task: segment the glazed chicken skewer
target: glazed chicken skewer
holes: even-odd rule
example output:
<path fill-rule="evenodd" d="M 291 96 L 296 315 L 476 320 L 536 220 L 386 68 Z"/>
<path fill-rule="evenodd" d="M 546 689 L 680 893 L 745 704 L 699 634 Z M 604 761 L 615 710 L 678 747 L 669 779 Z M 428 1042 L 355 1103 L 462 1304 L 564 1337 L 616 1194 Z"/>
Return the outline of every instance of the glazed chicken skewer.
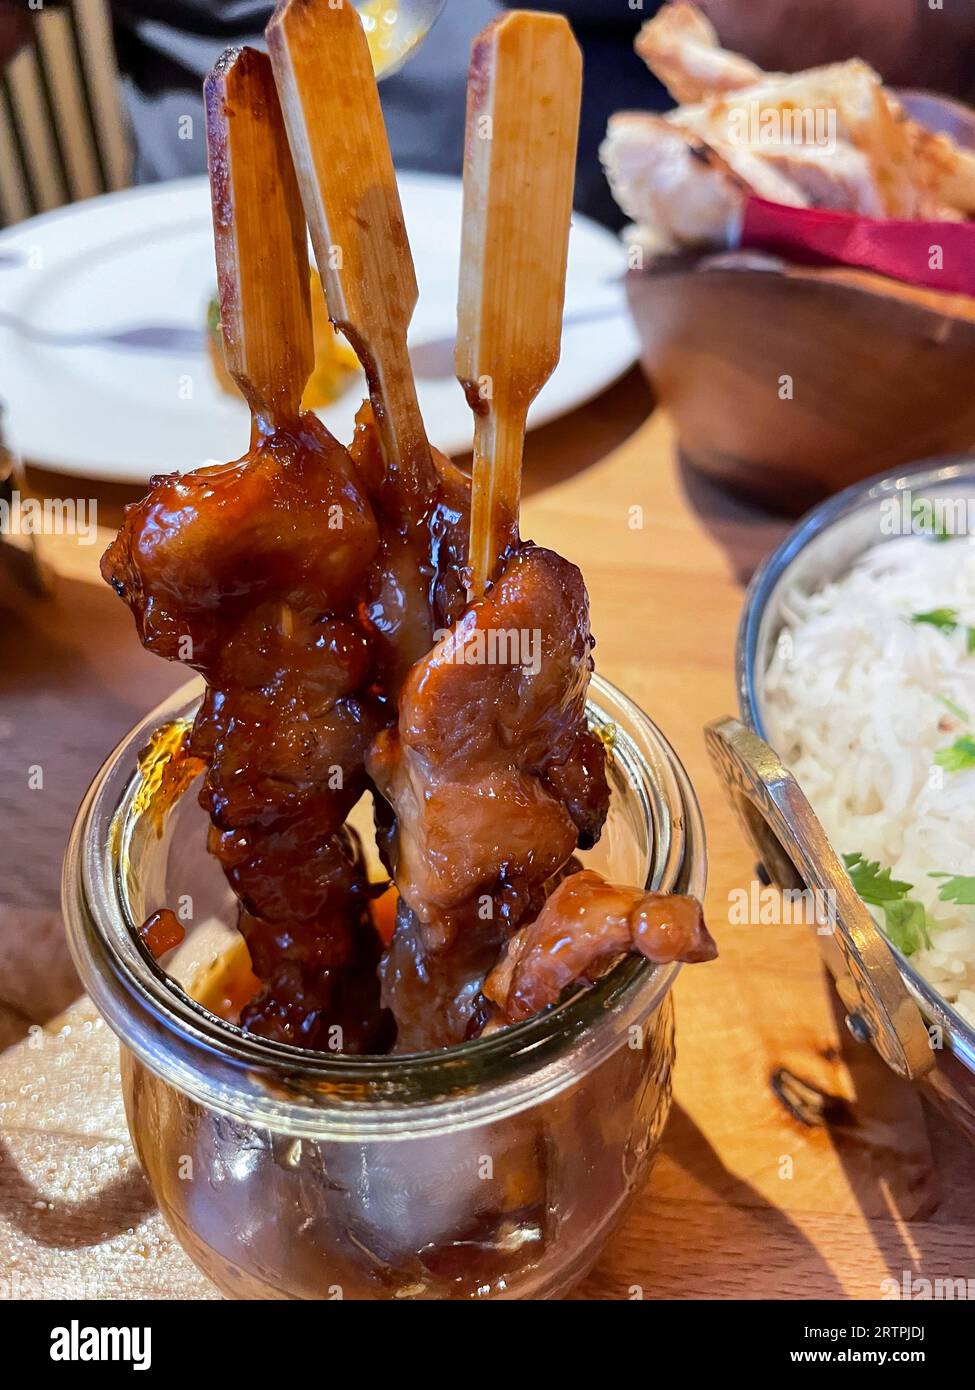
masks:
<path fill-rule="evenodd" d="M 376 522 L 349 455 L 312 415 L 300 413 L 300 399 L 312 362 L 306 228 L 269 60 L 255 49 L 226 53 L 207 80 L 205 92 L 221 315 L 228 366 L 252 410 L 250 453 L 236 463 L 153 479 L 147 498 L 127 510 L 121 531 L 103 560 L 103 574 L 132 607 L 144 644 L 168 659 L 184 661 L 203 673 L 209 686 L 189 744 L 207 770 L 200 799 L 211 817 L 210 844 L 241 904 L 240 925 L 263 989 L 242 1014 L 245 1027 L 283 1041 L 355 1051 L 381 1049 L 385 1030 L 374 973 L 379 950 L 368 916 L 368 890 L 359 854 L 342 823 L 365 786 L 364 751 L 382 721 L 369 696 L 370 662 L 367 634 L 356 614 L 357 596 L 379 545 Z"/>
<path fill-rule="evenodd" d="M 484 31 L 474 46 L 468 111 L 464 233 L 459 310 L 457 372 L 476 413 L 470 553 L 473 597 L 481 597 L 500 571 L 499 589 L 512 575 L 505 561 L 517 551 L 522 456 L 528 408 L 559 361 L 581 91 L 581 56 L 568 25 L 537 14 L 516 14 Z M 695 899 L 611 885 L 591 869 L 569 874 L 561 863 L 562 878 L 531 923 L 515 932 L 485 983 L 478 1019 L 520 1022 L 554 1003 L 571 983 L 588 982 L 622 954 L 635 951 L 656 962 L 710 960 L 716 952 Z M 542 778 L 571 813 L 582 848 L 597 839 L 606 811 L 602 749 L 585 727 L 584 708 L 574 714 L 575 737 L 567 757 L 559 763 L 557 739 Z M 588 634 L 588 601 L 582 588 L 576 632 Z M 592 661 L 584 661 L 584 697 Z M 531 547 L 518 558 L 533 557 Z"/>
<path fill-rule="evenodd" d="M 585 703 L 592 666 L 588 600 L 580 571 L 552 552 L 520 540 L 518 520 L 522 453 L 528 405 L 554 368 L 559 355 L 581 86 L 581 57 L 568 24 L 558 16 L 516 12 L 490 25 L 474 43 L 469 88 L 457 367 L 477 419 L 470 541 L 473 603 L 427 656 L 411 669 L 401 690 L 398 728 L 380 734 L 366 759 L 370 774 L 397 814 L 392 859 L 400 900 L 396 932 L 382 966 L 384 1000 L 397 1018 L 397 1050 L 416 1050 L 461 1041 L 511 1006 L 510 1022 L 526 997 L 553 1004 L 563 985 L 645 941 L 694 952 L 700 908 L 688 902 L 681 921 L 689 930 L 625 936 L 627 917 L 598 874 L 581 874 L 572 900 L 556 891 L 554 912 L 583 897 L 592 900 L 584 921 L 567 924 L 575 945 L 554 965 L 544 898 L 576 849 L 590 847 L 600 835 L 609 803 L 604 747 L 587 727 Z M 519 964 L 483 999 L 480 987 L 516 932 Z"/>
<path fill-rule="evenodd" d="M 379 735 L 366 761 L 371 776 L 397 816 L 390 855 L 400 899 L 396 932 L 382 967 L 384 995 L 398 1022 L 397 1050 L 418 1050 L 461 1040 L 468 1032 L 482 982 L 511 932 L 540 911 L 548 881 L 578 846 L 598 838 L 608 801 L 603 748 L 585 727 L 585 695 L 592 663 L 587 600 L 580 572 L 550 551 L 519 542 L 518 523 L 522 445 L 527 406 L 558 360 L 581 82 L 581 56 L 564 18 L 516 12 L 489 26 L 475 42 L 471 61 L 465 171 L 465 204 L 457 363 L 477 420 L 471 530 L 473 604 L 408 674 L 401 691 L 398 727 Z"/>

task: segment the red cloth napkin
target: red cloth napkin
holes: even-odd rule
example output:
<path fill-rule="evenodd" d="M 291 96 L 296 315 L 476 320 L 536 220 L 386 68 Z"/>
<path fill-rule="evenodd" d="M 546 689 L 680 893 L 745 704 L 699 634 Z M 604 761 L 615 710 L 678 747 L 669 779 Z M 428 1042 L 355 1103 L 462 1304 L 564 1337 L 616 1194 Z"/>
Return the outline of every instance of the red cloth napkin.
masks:
<path fill-rule="evenodd" d="M 905 282 L 947 292 L 958 292 L 975 296 L 975 223 L 873 219 L 831 210 L 794 208 L 751 196 L 746 202 L 740 244 L 742 248 L 768 251 L 797 262 L 851 266 L 871 270 Z"/>

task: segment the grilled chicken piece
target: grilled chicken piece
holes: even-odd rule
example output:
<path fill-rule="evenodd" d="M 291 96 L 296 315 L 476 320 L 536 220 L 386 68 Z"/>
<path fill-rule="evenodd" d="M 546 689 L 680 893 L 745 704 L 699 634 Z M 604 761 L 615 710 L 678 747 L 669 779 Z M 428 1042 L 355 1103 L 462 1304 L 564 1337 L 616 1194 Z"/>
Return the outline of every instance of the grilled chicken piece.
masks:
<path fill-rule="evenodd" d="M 387 477 L 371 407 L 365 402 L 358 413 L 350 452 L 379 524 L 379 543 L 366 576 L 362 596 L 362 613 L 370 628 L 377 674 L 384 691 L 394 701 L 409 668 L 430 651 L 436 630 L 453 622 L 466 604 L 465 572 L 470 522 L 470 479 L 443 454 L 431 449 L 432 470 L 421 508 Z"/>
<path fill-rule="evenodd" d="M 102 573 L 132 609 L 144 646 L 167 659 L 182 661 L 209 676 L 219 674 L 222 646 L 253 607 L 271 600 L 283 602 L 298 610 L 337 611 L 348 604 L 364 577 L 378 547 L 378 526 L 349 456 L 313 415 L 303 415 L 293 430 L 276 432 L 237 462 L 153 478 L 146 498 L 126 508 L 123 526 L 102 560 Z"/>
<path fill-rule="evenodd" d="M 494 894 L 504 883 L 545 882 L 574 851 L 581 829 L 591 844 L 609 805 L 603 757 L 585 740 L 593 765 L 586 800 L 575 799 L 578 825 L 552 786 L 586 734 L 584 709 L 592 662 L 587 599 L 579 570 L 552 552 L 528 544 L 515 554 L 484 599 L 472 605 L 423 660 L 413 667 L 401 692 L 398 728 L 381 732 L 366 761 L 369 773 L 398 816 L 393 863 L 400 894 L 429 930 L 431 942 L 449 942 L 479 894 Z"/>
<path fill-rule="evenodd" d="M 430 949 L 426 929 L 404 900 L 400 898 L 394 935 L 380 965 L 382 1002 L 395 1018 L 396 1036 L 392 1051 L 399 1054 L 427 1051 L 459 1043 L 472 1034 L 471 1022 L 481 997 L 484 980 L 499 958 L 505 943 L 504 921 L 490 918 L 473 923 L 458 933 L 449 947 Z"/>
<path fill-rule="evenodd" d="M 637 952 L 656 963 L 708 961 L 715 957 L 718 951 L 705 925 L 700 904 L 694 898 L 672 894 L 660 894 L 612 884 L 590 869 L 566 877 L 549 898 L 535 921 L 515 934 L 508 943 L 506 954 L 484 982 L 484 996 L 499 1010 L 504 1022 L 517 1023 L 555 1003 L 569 984 L 591 982 L 612 962 L 627 952 Z"/>
<path fill-rule="evenodd" d="M 585 727 L 585 703 L 592 663 L 587 598 L 580 571 L 556 554 L 529 544 L 517 549 L 484 599 L 475 603 L 410 672 L 401 691 L 398 727 L 381 731 L 367 758 L 367 770 L 396 817 L 388 853 L 404 908 L 383 968 L 384 998 L 398 1018 L 397 1051 L 456 1041 L 464 1036 L 477 991 L 472 985 L 507 935 L 540 909 L 547 883 L 580 844 L 592 845 L 603 827 L 609 795 L 602 744 Z"/>
<path fill-rule="evenodd" d="M 300 834 L 293 839 L 280 835 L 263 867 L 266 884 L 300 916 L 262 919 L 242 910 L 238 926 L 247 944 L 254 973 L 262 982 L 261 990 L 242 1010 L 240 1022 L 245 1029 L 271 1039 L 311 1048 L 349 1053 L 384 1053 L 396 1035 L 391 1016 L 379 1004 L 377 970 L 382 948 L 369 912 L 370 894 L 360 847 L 349 830 L 342 830 L 322 845 L 303 843 Z M 315 902 L 304 904 L 292 885 L 296 877 L 311 886 Z"/>

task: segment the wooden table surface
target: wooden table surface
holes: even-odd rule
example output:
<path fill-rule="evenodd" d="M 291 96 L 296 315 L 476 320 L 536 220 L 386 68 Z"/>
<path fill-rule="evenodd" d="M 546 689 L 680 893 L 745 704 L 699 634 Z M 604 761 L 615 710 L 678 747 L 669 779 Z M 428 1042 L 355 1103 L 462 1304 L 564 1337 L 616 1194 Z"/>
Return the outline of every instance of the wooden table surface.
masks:
<path fill-rule="evenodd" d="M 678 1062 L 673 1113 L 652 1179 L 577 1297 L 837 1298 L 882 1296 L 889 1280 L 975 1277 L 975 1155 L 945 1122 L 845 1033 L 811 935 L 801 926 L 730 925 L 729 894 L 754 879 L 753 862 L 705 756 L 701 727 L 714 716 L 734 712 L 733 647 L 744 582 L 786 526 L 720 494 L 677 461 L 670 424 L 634 371 L 601 399 L 530 437 L 523 533 L 579 562 L 589 585 L 598 669 L 645 708 L 673 742 L 697 787 L 709 831 L 708 919 L 722 952 L 716 963 L 683 970 L 677 986 Z M 0 1280 L 14 1280 L 13 1296 L 214 1296 L 165 1231 L 128 1147 L 118 1101 L 113 1044 L 79 993 L 62 941 L 57 904 L 60 860 L 75 807 L 103 756 L 143 712 L 185 677 L 140 650 L 125 609 L 97 579 L 99 547 L 48 537 L 44 553 L 58 572 L 55 596 L 44 603 L 27 597 L 0 572 L 0 1114 L 5 1122 L 0 1167 Z M 782 1070 L 849 1104 L 829 1106 L 830 1123 L 802 1123 L 778 1098 L 770 1082 Z M 97 495 L 100 522 L 112 526 L 126 490 L 89 488 L 35 472 L 32 483 L 52 496 Z M 44 786 L 30 789 L 27 769 L 40 766 Z"/>

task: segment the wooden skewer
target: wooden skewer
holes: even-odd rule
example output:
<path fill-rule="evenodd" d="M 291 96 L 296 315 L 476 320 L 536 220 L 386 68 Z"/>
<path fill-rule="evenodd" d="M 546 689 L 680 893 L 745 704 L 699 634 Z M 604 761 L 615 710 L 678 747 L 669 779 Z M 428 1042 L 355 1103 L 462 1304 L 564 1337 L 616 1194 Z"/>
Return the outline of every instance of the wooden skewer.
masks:
<path fill-rule="evenodd" d="M 368 44 L 360 19 L 348 0 L 281 0 L 270 22 L 266 35 L 330 317 L 350 340 L 366 372 L 388 473 L 415 504 L 421 506 L 435 480 L 430 450 L 420 413 L 407 345 L 407 332 L 419 294 Z"/>
<path fill-rule="evenodd" d="M 567 22 L 562 16 L 516 11 L 488 26 L 474 42 L 469 79 L 464 187 L 464 213 L 455 370 L 476 415 L 470 551 L 472 597 L 481 597 L 507 548 L 517 541 L 523 447 L 529 406 L 555 368 L 559 358 L 581 95 L 582 56 Z"/>
<path fill-rule="evenodd" d="M 256 49 L 227 49 L 205 81 L 206 126 L 223 346 L 228 369 L 252 410 L 254 439 L 296 418 L 314 358 L 305 218 L 269 59 Z"/>

